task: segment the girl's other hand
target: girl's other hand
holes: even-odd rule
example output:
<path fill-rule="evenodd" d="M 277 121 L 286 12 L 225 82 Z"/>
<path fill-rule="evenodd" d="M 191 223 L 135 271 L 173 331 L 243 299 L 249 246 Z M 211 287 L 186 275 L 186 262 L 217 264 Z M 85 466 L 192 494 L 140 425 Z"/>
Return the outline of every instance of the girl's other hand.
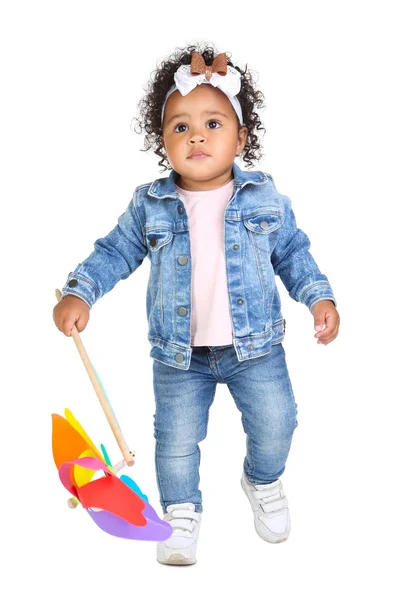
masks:
<path fill-rule="evenodd" d="M 74 325 L 76 326 L 79 332 L 84 330 L 89 320 L 90 310 L 88 304 L 76 296 L 72 295 L 67 295 L 53 308 L 53 319 L 58 329 L 67 336 L 70 336 Z"/>
<path fill-rule="evenodd" d="M 314 317 L 314 329 L 318 332 L 313 336 L 318 339 L 317 344 L 322 344 L 326 345 L 333 341 L 337 337 L 340 323 L 340 317 L 333 302 L 329 300 L 325 300 L 316 302 L 312 308 L 312 313 Z"/>

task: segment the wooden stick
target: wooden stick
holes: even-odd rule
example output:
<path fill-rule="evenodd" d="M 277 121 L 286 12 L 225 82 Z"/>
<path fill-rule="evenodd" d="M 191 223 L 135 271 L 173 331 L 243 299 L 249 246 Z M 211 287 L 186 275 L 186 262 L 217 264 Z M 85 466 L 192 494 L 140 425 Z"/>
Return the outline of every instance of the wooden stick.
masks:
<path fill-rule="evenodd" d="M 113 413 L 110 405 L 102 389 L 98 379 L 81 340 L 79 333 L 75 325 L 74 325 L 71 333 L 77 348 L 85 367 L 93 386 L 109 424 L 127 465 L 130 466 L 134 465 L 133 454 L 129 450 L 119 426 Z M 61 301 L 61 292 L 57 288 L 56 293 L 57 300 Z"/>

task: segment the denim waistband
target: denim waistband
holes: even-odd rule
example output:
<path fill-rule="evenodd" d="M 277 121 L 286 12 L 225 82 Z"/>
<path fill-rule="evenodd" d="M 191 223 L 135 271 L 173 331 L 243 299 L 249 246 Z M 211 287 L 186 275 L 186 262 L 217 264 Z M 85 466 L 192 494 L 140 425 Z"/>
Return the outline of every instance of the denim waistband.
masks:
<path fill-rule="evenodd" d="M 233 344 L 227 344 L 229 345 L 210 346 L 207 345 L 203 346 L 191 346 L 193 350 L 194 351 L 204 349 L 212 351 L 216 351 L 221 349 L 225 349 L 231 347 L 233 347 Z"/>

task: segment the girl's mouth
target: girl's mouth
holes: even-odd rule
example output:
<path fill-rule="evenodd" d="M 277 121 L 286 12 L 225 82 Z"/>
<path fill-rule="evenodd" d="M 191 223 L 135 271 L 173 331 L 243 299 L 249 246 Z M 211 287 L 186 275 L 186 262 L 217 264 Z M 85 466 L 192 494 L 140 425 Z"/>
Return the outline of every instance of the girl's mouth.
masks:
<path fill-rule="evenodd" d="M 187 158 L 196 160 L 199 159 L 203 159 L 208 157 L 209 156 L 204 153 L 195 153 L 190 156 Z"/>

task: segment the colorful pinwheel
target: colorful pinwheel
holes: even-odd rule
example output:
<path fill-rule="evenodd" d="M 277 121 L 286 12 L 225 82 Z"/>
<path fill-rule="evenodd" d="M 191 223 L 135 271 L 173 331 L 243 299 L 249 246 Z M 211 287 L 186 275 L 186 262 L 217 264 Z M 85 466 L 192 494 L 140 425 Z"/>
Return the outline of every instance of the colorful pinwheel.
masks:
<path fill-rule="evenodd" d="M 69 409 L 65 409 L 65 418 L 57 414 L 52 414 L 52 444 L 53 456 L 62 484 L 73 496 L 68 502 L 69 507 L 75 507 L 80 503 L 95 523 L 104 531 L 115 536 L 128 539 L 162 541 L 168 539 L 173 532 L 170 524 L 160 519 L 134 480 L 125 475 L 117 476 L 118 472 L 126 465 L 134 465 L 133 454 L 129 451 L 102 384 L 88 357 L 77 330 L 74 325 L 72 335 L 89 376 L 124 458 L 116 466 L 112 466 L 105 448 L 102 444 L 100 453 L 86 432 Z M 56 290 L 57 300 L 61 299 L 61 292 Z"/>

